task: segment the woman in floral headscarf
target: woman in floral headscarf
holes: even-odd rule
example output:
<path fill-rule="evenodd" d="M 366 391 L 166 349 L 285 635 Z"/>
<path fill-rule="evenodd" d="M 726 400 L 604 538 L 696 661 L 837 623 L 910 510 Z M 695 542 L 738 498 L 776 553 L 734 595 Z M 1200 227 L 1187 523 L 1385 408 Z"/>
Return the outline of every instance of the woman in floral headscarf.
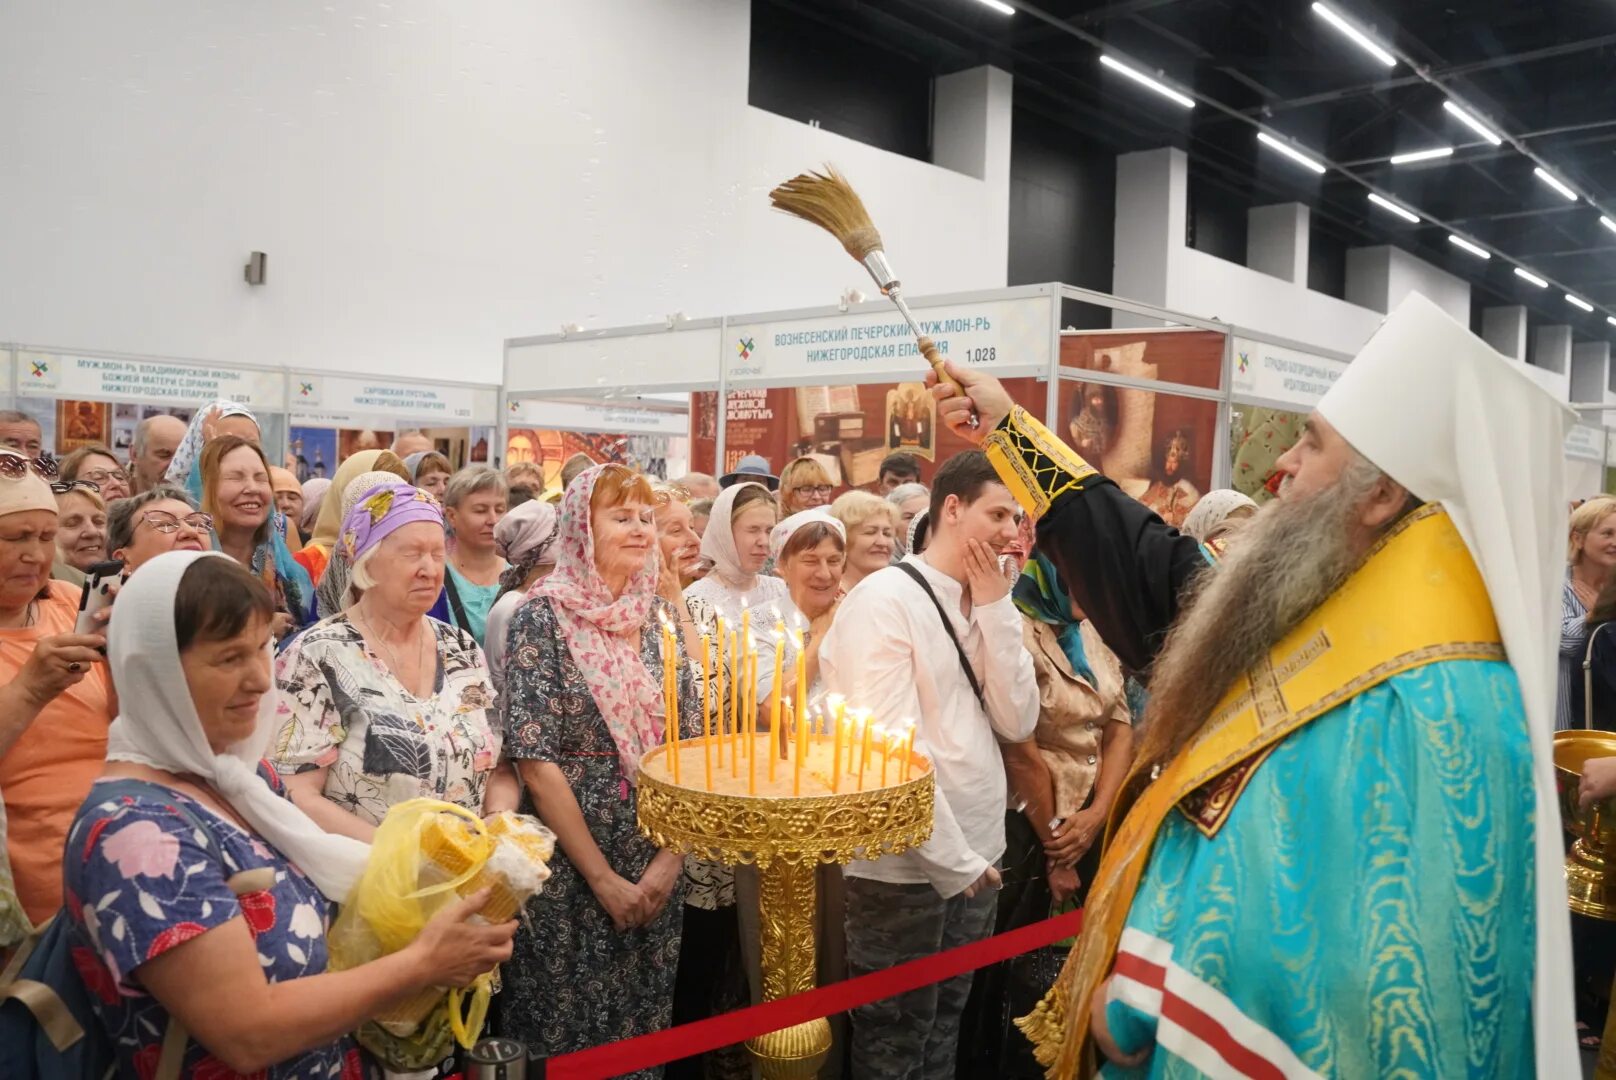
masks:
<path fill-rule="evenodd" d="M 576 478 L 563 496 L 556 565 L 510 622 L 504 706 L 507 756 L 515 761 L 524 782 L 525 799 L 559 838 L 550 881 L 532 907 L 532 927 L 521 930 L 505 978 L 505 1034 L 550 1057 L 669 1026 L 680 937 L 682 855 L 658 849 L 640 835 L 636 822 L 637 765 L 641 755 L 662 742 L 664 730 L 660 617 L 669 617 L 657 590 L 659 556 L 652 489 L 644 477 L 618 464 L 595 466 Z M 700 704 L 690 669 L 680 648 L 680 718 L 686 735 L 698 734 Z M 660 1066 L 634 1076 L 661 1077 Z"/>

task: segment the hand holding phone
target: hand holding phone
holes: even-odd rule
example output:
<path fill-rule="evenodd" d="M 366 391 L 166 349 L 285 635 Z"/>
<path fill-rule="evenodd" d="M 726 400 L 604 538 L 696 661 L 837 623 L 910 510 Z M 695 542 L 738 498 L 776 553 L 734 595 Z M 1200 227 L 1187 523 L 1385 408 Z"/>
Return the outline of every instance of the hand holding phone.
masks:
<path fill-rule="evenodd" d="M 92 565 L 87 571 L 78 615 L 75 624 L 74 633 L 80 635 L 105 634 L 105 620 L 96 617 L 110 606 L 116 594 L 115 583 L 121 580 L 124 565 L 115 559 Z"/>

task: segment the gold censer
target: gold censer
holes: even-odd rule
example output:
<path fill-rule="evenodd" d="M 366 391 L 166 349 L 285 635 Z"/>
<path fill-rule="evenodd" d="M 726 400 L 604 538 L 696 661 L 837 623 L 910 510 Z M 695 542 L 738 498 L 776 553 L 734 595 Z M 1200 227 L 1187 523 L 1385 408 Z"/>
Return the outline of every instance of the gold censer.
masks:
<path fill-rule="evenodd" d="M 1595 758 L 1616 756 L 1616 733 L 1593 730 L 1571 730 L 1555 732 L 1553 753 L 1557 790 L 1564 828 L 1576 837 L 1565 862 L 1569 906 L 1573 911 L 1599 919 L 1616 921 L 1616 797 L 1593 802 L 1585 811 L 1578 806 L 1578 789 L 1585 762 Z"/>

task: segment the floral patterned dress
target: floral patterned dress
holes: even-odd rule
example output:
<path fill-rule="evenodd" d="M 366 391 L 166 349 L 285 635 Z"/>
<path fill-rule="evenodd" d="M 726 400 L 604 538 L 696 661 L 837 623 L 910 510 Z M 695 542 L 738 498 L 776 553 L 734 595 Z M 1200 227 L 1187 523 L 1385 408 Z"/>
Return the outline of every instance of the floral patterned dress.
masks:
<path fill-rule="evenodd" d="M 379 824 L 390 806 L 419 796 L 441 799 L 481 814 L 488 777 L 498 762 L 501 739 L 490 677 L 481 651 L 469 637 L 444 623 L 429 619 L 437 641 L 438 668 L 433 696 L 420 700 L 408 692 L 385 666 L 344 613 L 318 623 L 293 641 L 277 658 L 281 727 L 273 748 L 275 764 L 283 776 L 313 768 L 328 767 L 324 793 L 333 802 L 371 824 Z"/>
<path fill-rule="evenodd" d="M 668 1027 L 680 940 L 683 884 L 678 884 L 658 918 L 647 927 L 621 932 L 559 845 L 550 865 L 552 876 L 530 906 L 531 924 L 517 929 L 513 958 L 502 968 L 505 981 L 502 1009 L 507 1034 L 543 1056 L 555 1056 Z M 638 881 L 658 851 L 636 828 L 636 788 L 623 776 L 617 747 L 561 631 L 550 599 L 542 596 L 521 607 L 509 626 L 505 697 L 506 757 L 555 763 L 566 776 L 590 832 L 613 871 L 631 882 Z M 699 693 L 681 648 L 679 693 L 682 734 L 699 736 Z M 662 664 L 655 611 L 641 635 L 641 655 L 649 671 L 660 680 Z M 663 1075 L 660 1067 L 631 1075 L 652 1079 Z M 524 784 L 524 812 L 536 812 Z"/>
<path fill-rule="evenodd" d="M 239 917 L 245 918 L 267 981 L 277 983 L 325 972 L 328 903 L 302 871 L 259 839 L 179 791 L 167 799 L 133 796 L 99 797 L 93 788 L 70 829 L 64 861 L 64 906 L 72 924 L 71 958 L 91 995 L 95 1011 L 117 1050 L 119 1076 L 150 1080 L 156 1070 L 169 1017 L 164 1007 L 141 986 L 138 967 L 169 949 Z M 275 1065 L 255 1075 L 266 1080 L 357 1080 L 361 1075 L 359 1052 L 346 1036 Z M 187 1043 L 181 1076 L 198 1080 L 225 1080 L 238 1076 L 194 1040 Z M 239 872 L 267 867 L 276 871 L 273 888 L 237 896 L 226 882 Z M 218 851 L 214 851 L 175 803 L 208 824 Z M 266 764 L 259 771 L 274 786 L 279 784 Z"/>

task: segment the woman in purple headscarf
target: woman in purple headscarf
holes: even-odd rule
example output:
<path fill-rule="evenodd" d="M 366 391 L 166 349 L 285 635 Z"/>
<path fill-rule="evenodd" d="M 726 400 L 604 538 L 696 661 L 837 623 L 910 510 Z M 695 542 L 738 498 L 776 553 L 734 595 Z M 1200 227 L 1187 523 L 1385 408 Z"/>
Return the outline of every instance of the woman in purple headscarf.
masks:
<path fill-rule="evenodd" d="M 327 830 L 368 841 L 391 805 L 420 796 L 444 800 L 481 814 L 516 807 L 515 773 L 497 768 L 502 741 L 489 676 L 481 650 L 469 636 L 427 616 L 443 586 L 445 534 L 441 507 L 429 494 L 398 481 L 372 488 L 345 517 L 337 543 L 351 564 L 351 581 L 361 595 L 351 606 L 302 633 L 277 658 L 281 726 L 273 747 L 274 761 L 294 802 Z"/>
<path fill-rule="evenodd" d="M 660 561 L 651 488 L 644 477 L 619 464 L 596 465 L 573 480 L 562 500 L 555 567 L 510 621 L 503 706 L 507 756 L 517 763 L 528 802 L 558 836 L 551 878 L 531 907 L 532 924 L 519 932 L 512 961 L 504 967 L 504 1031 L 545 1058 L 668 1027 L 681 935 L 683 857 L 643 839 L 636 824 L 637 766 L 642 754 L 663 742 L 664 726 L 660 618 L 674 618 L 656 592 Z M 700 700 L 679 644 L 680 725 L 688 737 L 700 734 Z M 633 1076 L 661 1077 L 660 1067 Z"/>

